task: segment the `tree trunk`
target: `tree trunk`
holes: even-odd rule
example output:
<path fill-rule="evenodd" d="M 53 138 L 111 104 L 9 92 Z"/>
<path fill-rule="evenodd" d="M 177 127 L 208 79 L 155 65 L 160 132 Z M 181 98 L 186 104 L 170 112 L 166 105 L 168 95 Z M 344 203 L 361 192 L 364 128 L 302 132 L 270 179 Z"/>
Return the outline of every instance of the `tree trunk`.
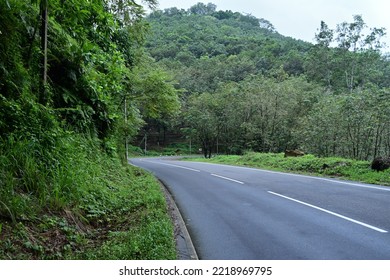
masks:
<path fill-rule="evenodd" d="M 48 4 L 47 0 L 42 0 L 41 3 L 40 7 L 41 11 L 41 40 L 42 62 L 42 73 L 41 90 L 39 100 L 41 104 L 45 104 L 47 101 L 46 91 L 47 79 L 47 42 L 48 20 Z"/>

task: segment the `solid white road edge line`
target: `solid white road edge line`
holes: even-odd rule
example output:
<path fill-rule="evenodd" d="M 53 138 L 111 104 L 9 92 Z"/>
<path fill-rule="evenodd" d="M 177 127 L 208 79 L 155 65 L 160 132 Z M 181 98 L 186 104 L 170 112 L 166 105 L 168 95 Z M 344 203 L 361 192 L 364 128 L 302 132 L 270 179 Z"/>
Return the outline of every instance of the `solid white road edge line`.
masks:
<path fill-rule="evenodd" d="M 212 174 L 210 175 L 216 177 L 220 178 L 234 182 L 241 184 L 243 184 L 245 183 L 237 180 L 222 176 L 216 174 Z"/>
<path fill-rule="evenodd" d="M 270 191 L 268 191 L 268 193 L 287 199 L 298 203 L 312 208 L 316 209 L 335 216 L 346 220 L 360 225 L 371 229 L 377 231 L 381 233 L 387 233 L 387 231 L 368 224 L 361 222 L 334 212 L 312 205 L 286 196 Z"/>

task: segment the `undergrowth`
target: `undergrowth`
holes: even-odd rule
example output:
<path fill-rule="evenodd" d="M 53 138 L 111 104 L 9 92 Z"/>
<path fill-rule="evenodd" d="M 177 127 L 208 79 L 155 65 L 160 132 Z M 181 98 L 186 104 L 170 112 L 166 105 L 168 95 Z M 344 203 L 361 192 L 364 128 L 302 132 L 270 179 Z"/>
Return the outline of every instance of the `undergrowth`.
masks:
<path fill-rule="evenodd" d="M 141 157 L 149 156 L 147 157 L 166 156 L 174 156 L 189 155 L 194 154 L 195 150 L 194 148 L 190 148 L 188 144 L 186 143 L 173 143 L 165 147 L 159 146 L 157 146 L 149 147 L 145 153 L 145 149 L 140 149 L 142 148 L 130 145 L 129 146 L 128 151 L 130 156 L 135 157 Z"/>
<path fill-rule="evenodd" d="M 10 136 L 0 142 L 0 259 L 176 259 L 172 222 L 169 217 L 164 196 L 157 181 L 150 175 L 133 166 L 123 165 L 117 157 L 108 155 L 101 147 L 99 141 L 71 133 L 65 133 L 51 143 L 50 149 L 41 142 L 28 139 L 16 139 Z"/>

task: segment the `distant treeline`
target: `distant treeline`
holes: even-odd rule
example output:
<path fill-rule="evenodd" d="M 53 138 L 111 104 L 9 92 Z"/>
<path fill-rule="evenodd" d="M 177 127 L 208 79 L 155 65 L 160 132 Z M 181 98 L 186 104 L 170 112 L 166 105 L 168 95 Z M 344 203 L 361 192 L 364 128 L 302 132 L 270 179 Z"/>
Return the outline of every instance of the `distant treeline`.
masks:
<path fill-rule="evenodd" d="M 163 119 L 148 128 L 167 127 L 198 143 L 204 149 L 226 153 L 240 154 L 247 150 L 266 152 L 276 152 L 296 148 L 321 156 L 340 156 L 358 159 L 371 159 L 376 156 L 390 154 L 390 69 L 389 55 L 383 53 L 382 37 L 386 34 L 384 28 L 369 28 L 360 16 L 354 16 L 352 22 L 342 22 L 332 29 L 324 22 L 319 22 L 319 29 L 315 35 L 316 43 L 312 44 L 280 35 L 267 20 L 230 11 L 217 11 L 216 5 L 199 3 L 187 10 L 172 8 L 154 12 L 147 17 L 151 30 L 146 46 L 149 54 L 177 80 L 176 88 L 181 91 L 182 109 L 180 116 L 174 119 Z"/>

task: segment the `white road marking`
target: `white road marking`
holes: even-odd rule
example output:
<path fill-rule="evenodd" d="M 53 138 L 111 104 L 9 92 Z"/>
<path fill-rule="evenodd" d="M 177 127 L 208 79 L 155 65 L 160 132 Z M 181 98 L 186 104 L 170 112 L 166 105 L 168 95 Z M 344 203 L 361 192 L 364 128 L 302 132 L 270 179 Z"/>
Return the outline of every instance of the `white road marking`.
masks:
<path fill-rule="evenodd" d="M 360 188 L 375 189 L 385 191 L 390 191 L 390 187 L 380 186 L 374 186 L 367 184 L 349 182 L 345 182 L 340 180 L 328 179 L 328 178 L 305 175 L 275 171 L 267 170 L 256 168 L 238 166 L 222 164 L 207 163 L 201 162 L 195 162 L 198 163 L 208 165 L 221 165 L 234 168 L 248 170 L 262 172 L 268 173 L 277 174 L 288 176 L 292 176 L 296 177 L 307 178 L 318 180 L 325 181 L 337 184 L 342 184 L 346 185 L 360 187 Z"/>
<path fill-rule="evenodd" d="M 353 219 L 334 212 L 312 205 L 286 196 L 270 191 L 268 191 L 268 193 L 287 199 L 298 203 L 304 205 L 321 211 L 335 216 L 346 220 L 363 226 L 379 232 L 382 233 L 387 233 L 387 231 L 371 225 L 358 221 Z"/>
<path fill-rule="evenodd" d="M 325 181 L 331 182 L 334 183 L 338 183 L 348 185 L 360 187 L 362 188 L 375 189 L 386 191 L 390 191 L 390 190 L 389 186 L 388 188 L 382 187 L 378 187 L 367 185 L 356 183 L 345 182 L 333 180 L 332 179 L 320 178 L 321 179 Z"/>
<path fill-rule="evenodd" d="M 237 180 L 222 176 L 215 174 L 210 174 L 213 176 L 227 180 L 241 184 L 243 184 L 245 183 Z"/>
<path fill-rule="evenodd" d="M 158 162 L 152 161 L 148 161 L 148 162 L 156 164 L 164 165 L 174 167 L 188 170 L 196 172 L 200 172 L 200 170 L 195 169 L 181 166 L 172 164 Z"/>

